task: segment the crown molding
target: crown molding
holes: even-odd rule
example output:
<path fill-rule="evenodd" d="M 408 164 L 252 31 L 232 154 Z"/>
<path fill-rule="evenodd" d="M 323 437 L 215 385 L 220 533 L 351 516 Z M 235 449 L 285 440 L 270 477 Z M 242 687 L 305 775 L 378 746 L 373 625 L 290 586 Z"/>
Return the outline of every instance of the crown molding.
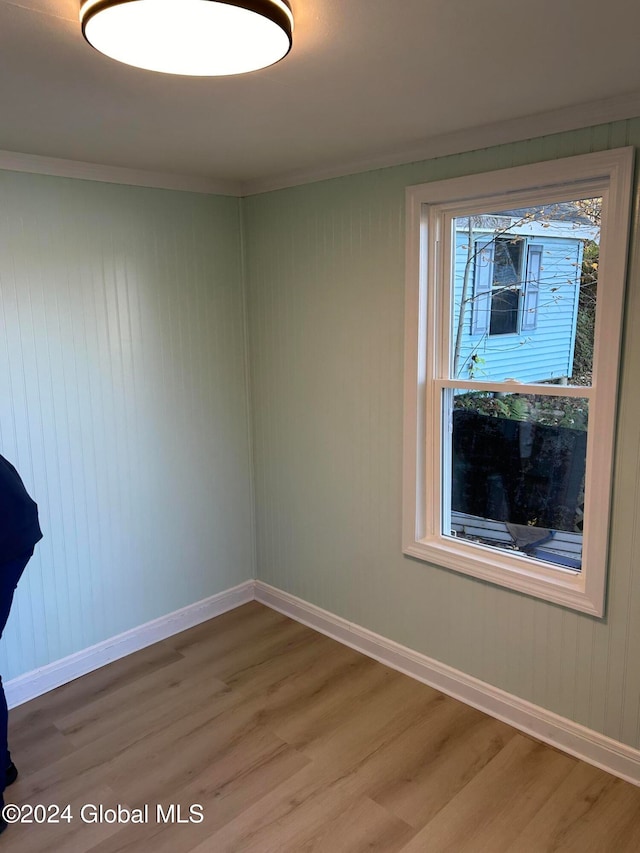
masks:
<path fill-rule="evenodd" d="M 293 171 L 268 178 L 244 182 L 241 186 L 241 195 L 248 196 L 359 173 L 462 153 L 498 145 L 511 143 L 562 132 L 581 129 L 640 116 L 640 90 L 612 98 L 587 102 L 563 108 L 509 120 L 461 130 L 433 137 L 415 145 L 373 156 L 364 157 L 317 169 Z"/>
<path fill-rule="evenodd" d="M 429 138 L 411 146 L 346 161 L 315 169 L 291 171 L 272 176 L 245 181 L 235 181 L 197 176 L 155 172 L 0 150 L 0 169 L 118 184 L 239 197 L 254 195 L 320 181 L 467 152 L 475 150 L 628 119 L 640 116 L 640 90 L 623 95 L 462 130 Z"/>
<path fill-rule="evenodd" d="M 233 181 L 217 180 L 205 177 L 153 172 L 123 167 L 106 165 L 0 150 L 0 170 L 23 172 L 101 182 L 216 195 L 240 196 L 242 188 L 241 184 Z"/>

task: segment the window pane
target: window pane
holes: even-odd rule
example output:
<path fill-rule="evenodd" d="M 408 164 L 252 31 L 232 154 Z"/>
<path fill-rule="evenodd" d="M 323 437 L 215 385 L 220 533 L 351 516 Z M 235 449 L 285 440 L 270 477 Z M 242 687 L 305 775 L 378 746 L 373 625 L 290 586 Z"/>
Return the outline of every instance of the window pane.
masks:
<path fill-rule="evenodd" d="M 601 198 L 589 198 L 533 207 L 457 217 L 453 223 L 451 366 L 453 378 L 494 381 L 548 382 L 590 385 L 593 365 L 593 344 L 596 307 Z"/>
<path fill-rule="evenodd" d="M 558 566 L 577 570 L 581 569 L 588 410 L 588 401 L 583 398 L 458 390 L 444 392 L 445 411 L 449 409 L 452 425 L 450 451 L 445 459 L 443 493 L 450 495 L 450 505 L 444 514 L 443 533 L 511 552 L 516 551 Z"/>
<path fill-rule="evenodd" d="M 505 334 L 517 332 L 518 319 L 518 315 L 520 304 L 520 288 L 514 288 L 509 290 L 505 289 L 500 290 L 496 289 L 492 295 L 491 304 L 490 335 Z"/>
<path fill-rule="evenodd" d="M 521 267 L 522 263 L 522 251 L 524 239 L 519 237 L 496 237 L 494 243 L 494 266 L 493 287 L 498 289 L 513 286 L 519 286 L 522 273 Z"/>

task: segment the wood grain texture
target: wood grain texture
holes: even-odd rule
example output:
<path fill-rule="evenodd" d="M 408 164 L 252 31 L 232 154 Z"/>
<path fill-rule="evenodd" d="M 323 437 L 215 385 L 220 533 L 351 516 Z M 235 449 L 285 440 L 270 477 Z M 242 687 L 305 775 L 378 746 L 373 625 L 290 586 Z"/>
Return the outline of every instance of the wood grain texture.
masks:
<path fill-rule="evenodd" d="M 12 825 L 0 840 L 0 846 L 26 853 L 60 850 L 66 853 L 229 853 L 236 851 L 274 853 L 382 851 L 386 853 L 442 852 L 567 853 L 635 853 L 640 847 L 640 790 L 521 734 L 510 727 L 370 659 L 257 603 L 253 602 L 98 670 L 12 711 L 10 724 L 11 746 L 20 771 L 19 781 L 5 792 L 9 803 L 71 805 L 75 820 L 69 825 Z M 150 807 L 148 824 L 82 823 L 79 809 L 86 804 L 133 808 Z M 183 818 L 195 802 L 204 807 L 203 823 L 163 824 L 156 821 L 156 804 L 166 807 L 181 804 Z"/>

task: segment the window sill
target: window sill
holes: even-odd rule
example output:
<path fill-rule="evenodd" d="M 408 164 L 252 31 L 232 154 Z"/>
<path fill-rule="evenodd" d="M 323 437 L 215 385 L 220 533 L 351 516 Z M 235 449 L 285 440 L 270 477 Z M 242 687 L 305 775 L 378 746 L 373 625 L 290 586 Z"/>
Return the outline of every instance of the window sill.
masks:
<path fill-rule="evenodd" d="M 602 591 L 588 589 L 585 574 L 574 570 L 553 566 L 520 554 L 511 555 L 499 552 L 489 546 L 452 540 L 442 536 L 408 542 L 403 548 L 404 554 L 443 568 L 463 573 L 494 584 L 599 617 L 603 616 Z"/>

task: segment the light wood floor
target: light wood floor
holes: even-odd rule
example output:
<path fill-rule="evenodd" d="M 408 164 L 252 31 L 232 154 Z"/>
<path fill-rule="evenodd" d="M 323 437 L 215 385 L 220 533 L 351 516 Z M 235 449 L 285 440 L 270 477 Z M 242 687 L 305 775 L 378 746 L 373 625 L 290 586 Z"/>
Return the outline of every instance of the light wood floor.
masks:
<path fill-rule="evenodd" d="M 515 730 L 359 654 L 254 602 L 73 682 L 11 712 L 11 748 L 22 775 L 6 793 L 8 803 L 72 805 L 73 823 L 44 826 L 12 825 L 0 838 L 0 848 L 14 851 L 181 853 L 320 851 L 332 853 L 372 850 L 409 853 L 502 853 L 541 853 L 545 851 L 636 853 L 640 850 L 640 789 L 530 739 Z M 118 803 L 131 808 L 151 805 L 148 825 L 84 824 L 79 817 L 82 804 L 115 807 Z M 155 804 L 181 804 L 183 818 L 193 803 L 204 806 L 203 823 L 157 824 Z"/>

